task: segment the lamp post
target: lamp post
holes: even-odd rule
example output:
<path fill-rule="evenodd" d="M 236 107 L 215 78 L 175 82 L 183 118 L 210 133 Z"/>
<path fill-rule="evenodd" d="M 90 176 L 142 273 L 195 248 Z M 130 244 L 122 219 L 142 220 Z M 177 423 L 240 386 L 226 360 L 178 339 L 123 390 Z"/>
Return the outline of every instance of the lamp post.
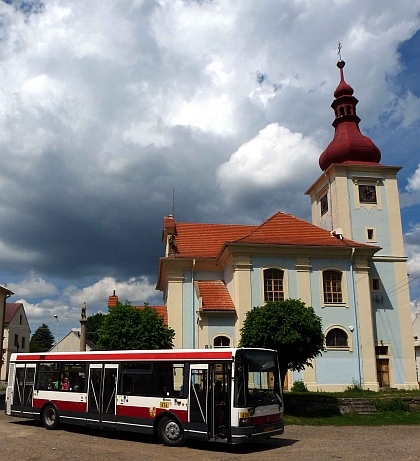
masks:
<path fill-rule="evenodd" d="M 58 352 L 58 331 L 59 325 L 58 316 L 56 315 L 54 315 L 54 317 L 56 320 L 56 352 Z"/>

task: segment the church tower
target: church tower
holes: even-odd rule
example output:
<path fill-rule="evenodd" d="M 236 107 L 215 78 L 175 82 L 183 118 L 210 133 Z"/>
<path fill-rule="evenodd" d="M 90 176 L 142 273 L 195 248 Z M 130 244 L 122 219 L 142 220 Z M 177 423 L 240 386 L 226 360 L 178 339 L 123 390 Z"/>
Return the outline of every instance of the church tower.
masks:
<path fill-rule="evenodd" d="M 330 231 L 333 235 L 376 246 L 381 248 L 370 261 L 351 261 L 355 275 L 355 291 L 358 295 L 355 304 L 360 320 L 360 340 L 364 364 L 376 369 L 379 387 L 395 386 L 406 388 L 417 388 L 411 326 L 410 301 L 402 232 L 397 178 L 397 174 L 401 167 L 381 165 L 381 152 L 371 139 L 360 132 L 359 125 L 360 119 L 356 113 L 357 99 L 353 96 L 354 90 L 344 79 L 344 62 L 340 59 L 337 64 L 340 72 L 340 82 L 334 93 L 334 100 L 331 106 L 334 110 L 335 118 L 332 124 L 335 129 L 334 138 L 318 159 L 323 173 L 306 192 L 311 198 L 312 223 Z M 367 357 L 370 340 L 373 332 L 374 359 Z M 362 292 L 369 293 L 363 298 L 359 298 Z"/>

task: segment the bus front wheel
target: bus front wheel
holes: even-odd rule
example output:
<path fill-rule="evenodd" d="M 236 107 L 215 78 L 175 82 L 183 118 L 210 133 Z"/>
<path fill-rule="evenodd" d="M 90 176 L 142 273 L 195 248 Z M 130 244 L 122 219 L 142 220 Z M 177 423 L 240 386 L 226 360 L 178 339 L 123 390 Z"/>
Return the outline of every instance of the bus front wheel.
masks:
<path fill-rule="evenodd" d="M 53 430 L 57 428 L 59 423 L 59 415 L 57 409 L 52 405 L 48 405 L 44 410 L 42 414 L 42 422 L 45 428 L 49 430 Z"/>
<path fill-rule="evenodd" d="M 181 446 L 184 442 L 184 438 L 183 429 L 180 423 L 175 419 L 165 416 L 160 420 L 158 427 L 158 435 L 160 440 L 164 445 L 171 446 Z"/>

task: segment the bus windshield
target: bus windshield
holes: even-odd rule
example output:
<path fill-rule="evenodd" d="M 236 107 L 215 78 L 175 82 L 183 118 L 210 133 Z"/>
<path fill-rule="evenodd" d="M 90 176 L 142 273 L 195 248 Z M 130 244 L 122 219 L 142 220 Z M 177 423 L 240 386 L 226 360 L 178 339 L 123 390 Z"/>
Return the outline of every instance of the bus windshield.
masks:
<path fill-rule="evenodd" d="M 243 407 L 248 406 L 253 407 L 276 404 L 282 405 L 281 391 L 279 379 L 279 372 L 277 356 L 275 351 L 253 349 L 243 349 L 237 351 L 235 362 L 235 394 L 234 407 Z"/>

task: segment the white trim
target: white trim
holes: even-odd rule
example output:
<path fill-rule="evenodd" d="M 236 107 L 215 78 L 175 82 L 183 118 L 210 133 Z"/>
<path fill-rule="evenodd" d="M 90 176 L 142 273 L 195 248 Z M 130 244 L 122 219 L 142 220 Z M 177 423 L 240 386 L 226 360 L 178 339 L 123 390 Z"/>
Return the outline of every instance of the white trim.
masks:
<path fill-rule="evenodd" d="M 264 274 L 265 270 L 275 269 L 283 272 L 283 286 L 284 300 L 289 299 L 288 280 L 288 269 L 278 265 L 268 265 L 260 268 L 260 305 L 264 305 L 266 301 L 265 300 Z"/>
<path fill-rule="evenodd" d="M 340 307 L 348 308 L 349 306 L 348 298 L 347 281 L 347 272 L 339 267 L 333 266 L 326 266 L 319 270 L 320 276 L 319 278 L 320 282 L 320 296 L 321 308 Z M 323 277 L 324 271 L 333 271 L 341 273 L 341 285 L 342 301 L 341 303 L 337 302 L 327 303 L 324 300 L 324 290 Z"/>
<path fill-rule="evenodd" d="M 325 342 L 324 340 L 325 351 L 347 351 L 352 352 L 353 350 L 353 343 L 351 331 L 345 327 L 341 325 L 335 324 L 328 326 L 324 331 Z M 327 334 L 334 329 L 339 329 L 345 332 L 347 336 L 348 347 L 341 347 L 327 346 L 326 341 Z"/>

